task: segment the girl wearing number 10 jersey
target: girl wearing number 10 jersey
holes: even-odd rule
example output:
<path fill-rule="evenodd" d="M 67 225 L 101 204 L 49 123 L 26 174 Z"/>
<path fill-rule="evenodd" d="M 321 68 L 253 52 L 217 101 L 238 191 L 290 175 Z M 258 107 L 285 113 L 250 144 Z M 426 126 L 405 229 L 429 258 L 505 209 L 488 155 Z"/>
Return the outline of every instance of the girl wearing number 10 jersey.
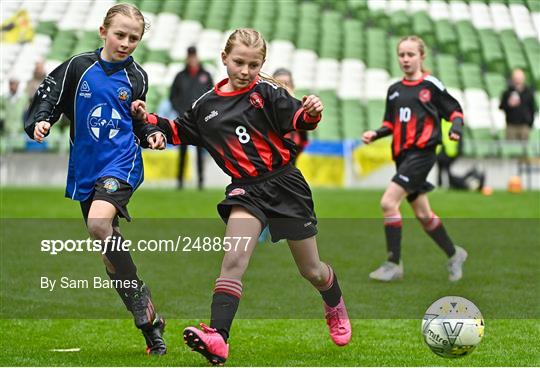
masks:
<path fill-rule="evenodd" d="M 458 281 L 462 276 L 462 266 L 467 257 L 467 252 L 462 248 L 454 245 L 447 233 L 439 217 L 431 210 L 427 195 L 434 187 L 426 179 L 436 160 L 435 148 L 441 141 L 441 117 L 453 123 L 449 133 L 451 140 L 459 140 L 462 134 L 463 114 L 460 105 L 449 93 L 439 80 L 425 72 L 422 65 L 425 55 L 425 44 L 419 37 L 409 36 L 401 39 L 397 50 L 400 66 L 405 75 L 403 79 L 389 87 L 386 100 L 386 108 L 383 125 L 380 129 L 365 132 L 362 137 L 363 142 L 367 144 L 382 137 L 392 135 L 392 155 L 396 165 L 397 171 L 382 197 L 381 204 L 383 212 L 388 258 L 380 267 L 369 275 L 372 279 L 383 281 L 392 281 L 403 277 L 403 265 L 400 259 L 401 251 L 401 235 L 402 221 L 399 204 L 406 198 L 410 204 L 417 218 L 427 233 L 448 256 L 449 281 Z"/>

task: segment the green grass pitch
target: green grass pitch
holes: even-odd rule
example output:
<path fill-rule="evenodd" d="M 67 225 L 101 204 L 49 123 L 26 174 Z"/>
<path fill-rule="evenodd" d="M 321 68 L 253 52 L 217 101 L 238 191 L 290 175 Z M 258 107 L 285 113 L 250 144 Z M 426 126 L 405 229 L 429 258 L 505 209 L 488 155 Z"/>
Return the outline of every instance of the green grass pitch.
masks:
<path fill-rule="evenodd" d="M 469 251 L 470 257 L 465 266 L 465 278 L 455 285 L 446 280 L 445 257 L 422 231 L 406 204 L 401 208 L 405 218 L 402 253 L 405 266 L 405 280 L 391 284 L 373 283 L 366 277 L 385 257 L 384 237 L 378 204 L 383 191 L 319 189 L 313 192 L 319 223 L 318 241 L 321 258 L 333 265 L 338 275 L 353 323 L 353 338 L 349 346 L 340 349 L 331 343 L 323 317 L 320 297 L 298 273 L 286 245 L 265 243 L 257 247 L 244 280 L 245 291 L 229 342 L 231 347 L 227 366 L 540 366 L 540 193 L 530 192 L 517 195 L 499 191 L 488 197 L 475 193 L 437 191 L 430 195 L 432 207 L 442 219 L 454 240 Z M 206 360 L 183 345 L 181 331 L 185 326 L 208 320 L 212 285 L 219 272 L 221 254 L 217 252 L 159 253 L 133 254 L 142 277 L 150 286 L 157 306 L 167 319 L 166 339 L 169 351 L 165 357 L 153 358 L 144 355 L 144 342 L 113 290 L 60 290 L 53 292 L 40 290 L 37 275 L 104 275 L 103 267 L 97 255 L 87 253 L 50 255 L 39 252 L 38 240 L 46 236 L 64 234 L 85 239 L 78 203 L 63 198 L 63 190 L 2 188 L 0 199 L 2 226 L 0 238 L 1 366 L 207 366 Z M 215 206 L 223 197 L 223 190 L 179 191 L 167 189 L 140 189 L 133 197 L 129 207 L 134 223 L 120 225 L 127 238 L 150 238 L 168 237 L 176 234 L 218 234 L 225 228 L 218 218 Z M 475 301 L 486 319 L 486 336 L 474 353 L 462 359 L 450 360 L 438 357 L 425 346 L 420 331 L 421 316 L 431 302 L 444 295 L 460 295 Z M 77 352 L 57 352 L 51 350 L 77 348 Z"/>

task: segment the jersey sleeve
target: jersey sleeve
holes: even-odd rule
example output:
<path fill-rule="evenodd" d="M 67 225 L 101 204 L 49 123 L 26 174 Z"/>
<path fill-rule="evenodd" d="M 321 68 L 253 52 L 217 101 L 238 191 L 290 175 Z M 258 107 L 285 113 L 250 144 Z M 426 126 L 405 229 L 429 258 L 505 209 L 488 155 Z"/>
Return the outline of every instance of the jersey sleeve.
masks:
<path fill-rule="evenodd" d="M 374 132 L 378 133 L 377 134 L 376 139 L 384 137 L 392 134 L 394 127 L 394 120 L 395 122 L 394 115 L 393 103 L 391 102 L 390 97 L 393 93 L 391 88 L 389 88 L 387 94 L 386 99 L 385 110 L 383 118 L 382 126 Z"/>
<path fill-rule="evenodd" d="M 47 121 L 52 125 L 59 120 L 61 114 L 66 111 L 66 106 L 71 98 L 73 97 L 74 89 L 72 86 L 75 81 L 72 64 L 73 58 L 63 63 L 50 73 L 40 85 L 33 97 L 24 126 L 26 132 L 29 137 L 33 139 L 35 123 L 42 121 Z"/>
<path fill-rule="evenodd" d="M 457 118 L 463 119 L 463 112 L 462 108 L 459 103 L 454 97 L 450 95 L 445 87 L 441 83 L 441 86 L 434 85 L 435 94 L 434 103 L 438 109 L 440 113 L 441 117 L 450 122 L 453 122 Z"/>
<path fill-rule="evenodd" d="M 302 106 L 302 102 L 292 96 L 283 88 L 279 87 L 272 93 L 271 98 L 273 112 L 276 120 L 278 122 L 281 133 L 284 134 L 294 130 L 315 130 L 322 116 L 314 117 L 309 116 L 304 110 Z"/>
<path fill-rule="evenodd" d="M 185 144 L 189 145 L 202 146 L 202 142 L 199 130 L 196 121 L 196 114 L 192 108 L 184 113 L 182 117 L 177 117 L 176 119 L 172 120 L 161 117 L 155 114 L 147 114 L 147 123 L 157 127 L 164 132 L 168 143 L 175 145 Z"/>

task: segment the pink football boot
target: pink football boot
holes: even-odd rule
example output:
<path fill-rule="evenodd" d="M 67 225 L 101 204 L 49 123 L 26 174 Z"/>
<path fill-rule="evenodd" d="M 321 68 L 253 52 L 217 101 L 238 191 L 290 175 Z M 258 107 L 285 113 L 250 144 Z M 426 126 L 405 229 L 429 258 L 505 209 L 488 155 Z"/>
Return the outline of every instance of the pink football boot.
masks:
<path fill-rule="evenodd" d="M 348 344 L 351 339 L 352 330 L 347 311 L 344 302 L 342 296 L 337 306 L 333 307 L 328 306 L 327 304 L 323 302 L 325 310 L 325 316 L 327 324 L 329 328 L 330 335 L 334 343 L 339 346 L 343 346 Z"/>
<path fill-rule="evenodd" d="M 225 343 L 223 337 L 218 333 L 216 329 L 209 327 L 203 323 L 200 323 L 201 330 L 195 327 L 187 327 L 183 333 L 185 343 L 194 351 L 198 352 L 204 356 L 212 365 L 223 365 L 228 357 L 229 345 Z"/>

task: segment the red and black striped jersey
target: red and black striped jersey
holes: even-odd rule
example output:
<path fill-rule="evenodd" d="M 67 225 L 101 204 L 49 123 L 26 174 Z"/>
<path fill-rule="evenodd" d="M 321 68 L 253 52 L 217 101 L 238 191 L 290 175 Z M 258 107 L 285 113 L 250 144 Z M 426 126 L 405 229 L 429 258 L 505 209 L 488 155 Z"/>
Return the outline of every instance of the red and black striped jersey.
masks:
<path fill-rule="evenodd" d="M 420 80 L 410 81 L 404 79 L 395 83 L 389 87 L 386 100 L 386 108 L 384 118 L 383 127 L 388 128 L 393 136 L 392 151 L 394 159 L 406 150 L 434 148 L 437 144 L 441 143 L 441 118 L 451 121 L 456 117 L 463 117 L 462 109 L 458 101 L 450 95 L 442 83 L 437 78 L 425 73 Z"/>
<path fill-rule="evenodd" d="M 147 115 L 147 121 L 152 124 L 157 124 L 165 133 L 169 143 L 203 146 L 225 172 L 233 178 L 251 178 L 260 176 L 288 164 L 294 155 L 296 147 L 291 140 L 284 138 L 285 133 L 295 130 L 308 130 L 315 129 L 321 117 L 313 118 L 306 114 L 302 107 L 302 102 L 294 98 L 284 89 L 264 79 L 256 78 L 247 88 L 231 92 L 224 92 L 219 89 L 227 83 L 228 79 L 223 80 L 193 103 L 191 108 L 183 116 L 171 121 L 154 115 Z"/>

